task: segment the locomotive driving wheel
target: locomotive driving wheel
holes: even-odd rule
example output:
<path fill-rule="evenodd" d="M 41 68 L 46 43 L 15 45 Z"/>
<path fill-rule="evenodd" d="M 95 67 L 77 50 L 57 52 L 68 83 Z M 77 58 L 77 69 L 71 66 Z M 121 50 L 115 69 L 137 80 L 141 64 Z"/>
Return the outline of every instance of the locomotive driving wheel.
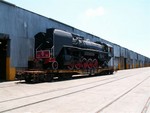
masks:
<path fill-rule="evenodd" d="M 72 63 L 67 66 L 67 67 L 69 70 L 73 70 L 74 68 L 74 64 Z"/>
<path fill-rule="evenodd" d="M 88 67 L 88 63 L 86 58 L 83 58 L 82 61 L 83 69 L 86 69 Z"/>
<path fill-rule="evenodd" d="M 75 67 L 77 70 L 81 68 L 82 66 L 82 65 L 81 61 L 76 61 L 75 63 Z"/>
<path fill-rule="evenodd" d="M 90 70 L 93 66 L 93 62 L 92 59 L 88 59 L 88 67 Z"/>
<path fill-rule="evenodd" d="M 97 59 L 94 59 L 93 62 L 93 66 L 94 68 L 98 68 L 98 63 Z"/>

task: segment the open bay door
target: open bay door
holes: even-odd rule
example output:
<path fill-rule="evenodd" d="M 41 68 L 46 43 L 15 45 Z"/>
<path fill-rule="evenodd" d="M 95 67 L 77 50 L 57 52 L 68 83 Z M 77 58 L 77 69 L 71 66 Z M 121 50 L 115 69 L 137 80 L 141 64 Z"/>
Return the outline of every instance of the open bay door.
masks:
<path fill-rule="evenodd" d="M 6 74 L 7 66 L 6 65 L 6 61 L 8 50 L 8 37 L 9 39 L 8 35 L 0 33 L 0 81 L 5 81 L 7 79 Z"/>

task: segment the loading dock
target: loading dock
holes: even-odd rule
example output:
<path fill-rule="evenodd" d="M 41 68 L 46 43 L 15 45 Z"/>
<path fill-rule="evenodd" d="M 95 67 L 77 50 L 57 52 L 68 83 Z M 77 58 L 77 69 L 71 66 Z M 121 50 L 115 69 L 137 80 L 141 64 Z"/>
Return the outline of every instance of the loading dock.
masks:
<path fill-rule="evenodd" d="M 0 33 L 0 81 L 4 81 L 7 80 L 7 75 L 6 77 L 7 73 L 6 75 L 7 71 L 7 63 L 8 49 L 8 35 Z"/>

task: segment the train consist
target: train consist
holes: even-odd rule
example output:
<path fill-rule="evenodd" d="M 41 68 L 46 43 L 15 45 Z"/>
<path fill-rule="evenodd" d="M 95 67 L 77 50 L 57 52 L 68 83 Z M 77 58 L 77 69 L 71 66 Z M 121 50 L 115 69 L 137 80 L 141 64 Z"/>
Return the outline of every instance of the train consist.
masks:
<path fill-rule="evenodd" d="M 108 63 L 113 56 L 113 48 L 111 45 L 99 42 L 92 42 L 89 40 L 84 39 L 84 37 L 58 29 L 46 29 L 46 33 L 40 32 L 35 35 L 35 47 L 34 56 L 35 56 L 33 60 L 29 62 L 28 70 L 25 71 L 18 74 L 17 75 L 18 78 L 22 76 L 26 81 L 26 82 L 35 81 L 50 81 L 54 78 L 52 77 L 64 78 L 68 78 L 72 77 L 73 74 L 87 74 L 92 75 L 100 73 L 111 74 L 113 73 L 113 65 L 111 68 L 108 64 Z"/>

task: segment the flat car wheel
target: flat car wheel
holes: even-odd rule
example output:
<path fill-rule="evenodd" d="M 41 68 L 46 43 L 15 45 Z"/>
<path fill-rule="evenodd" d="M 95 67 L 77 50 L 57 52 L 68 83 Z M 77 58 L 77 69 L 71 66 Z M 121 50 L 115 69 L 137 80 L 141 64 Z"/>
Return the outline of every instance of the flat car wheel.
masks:
<path fill-rule="evenodd" d="M 56 70 L 57 68 L 58 70 L 58 63 L 59 62 L 56 61 L 52 62 L 52 69 Z"/>

